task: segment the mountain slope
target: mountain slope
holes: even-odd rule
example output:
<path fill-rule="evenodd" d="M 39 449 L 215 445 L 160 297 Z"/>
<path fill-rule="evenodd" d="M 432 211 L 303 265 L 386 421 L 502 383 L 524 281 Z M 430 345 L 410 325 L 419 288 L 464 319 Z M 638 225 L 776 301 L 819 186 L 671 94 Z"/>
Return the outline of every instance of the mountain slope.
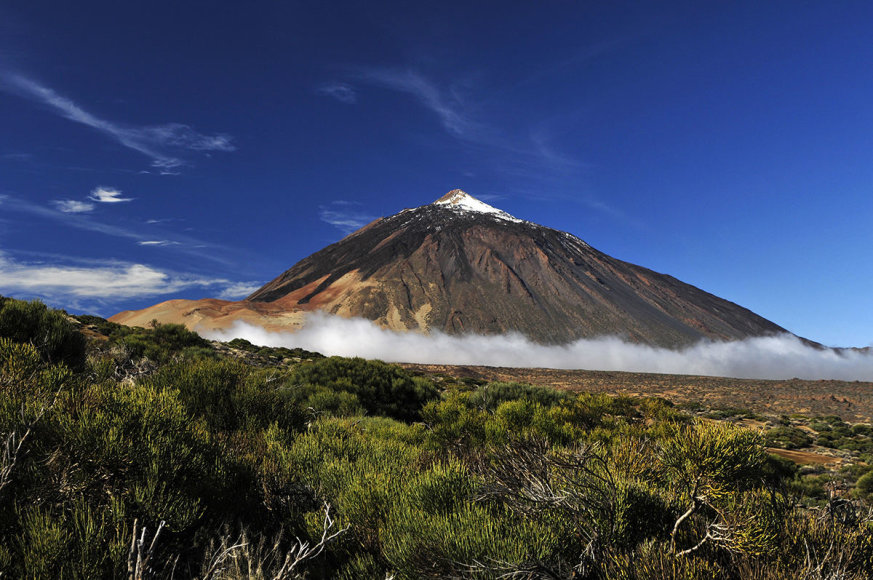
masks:
<path fill-rule="evenodd" d="M 728 340 L 784 332 L 782 328 L 744 308 L 668 276 L 608 256 L 569 234 L 518 219 L 456 189 L 431 204 L 379 219 L 304 259 L 241 302 L 210 301 L 206 308 L 197 301 L 172 301 L 147 310 L 118 314 L 113 320 L 144 324 L 149 311 L 176 318 L 190 326 L 225 326 L 239 317 L 272 328 L 300 324 L 299 314 L 316 309 L 347 317 L 364 317 L 391 329 L 489 334 L 517 331 L 540 343 L 559 343 L 602 335 L 618 335 L 632 341 L 667 347 L 685 346 L 704 338 Z"/>

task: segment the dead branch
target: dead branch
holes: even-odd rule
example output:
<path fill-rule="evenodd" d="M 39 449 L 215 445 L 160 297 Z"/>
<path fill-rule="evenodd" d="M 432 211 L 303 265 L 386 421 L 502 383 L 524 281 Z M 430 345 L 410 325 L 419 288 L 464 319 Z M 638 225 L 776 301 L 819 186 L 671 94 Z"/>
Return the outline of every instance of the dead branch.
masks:
<path fill-rule="evenodd" d="M 140 532 L 140 536 L 137 540 L 137 533 L 138 519 L 134 519 L 133 530 L 131 546 L 129 550 L 127 564 L 129 580 L 143 580 L 153 575 L 153 571 L 150 565 L 151 560 L 154 555 L 157 541 L 165 525 L 165 521 L 161 521 L 154 535 L 146 548 L 147 538 L 147 529 L 144 525 Z"/>
<path fill-rule="evenodd" d="M 321 555 L 326 547 L 349 529 L 348 525 L 340 529 L 334 529 L 335 523 L 330 514 L 331 505 L 325 502 L 322 535 L 318 542 L 314 545 L 295 537 L 295 544 L 284 554 L 280 546 L 282 542 L 281 534 L 276 538 L 271 547 L 264 550 L 264 541 L 252 546 L 243 531 L 235 542 L 230 542 L 227 537 L 222 538 L 218 550 L 210 560 L 200 580 L 215 580 L 238 577 L 234 570 L 228 570 L 228 566 L 238 566 L 244 562 L 248 567 L 247 577 L 252 577 L 251 570 L 257 570 L 256 577 L 270 578 L 270 580 L 295 580 L 303 577 L 301 569 L 303 565 Z M 264 572 L 278 564 L 279 566 L 269 573 Z"/>

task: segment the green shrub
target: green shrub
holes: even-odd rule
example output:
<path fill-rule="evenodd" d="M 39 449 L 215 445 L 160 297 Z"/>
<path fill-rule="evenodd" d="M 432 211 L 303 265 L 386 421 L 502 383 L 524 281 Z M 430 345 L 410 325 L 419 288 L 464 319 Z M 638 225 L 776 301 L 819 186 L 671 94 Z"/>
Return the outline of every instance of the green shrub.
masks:
<path fill-rule="evenodd" d="M 494 428 L 489 428 L 490 416 L 486 411 L 470 406 L 467 402 L 469 394 L 465 393 L 451 392 L 445 400 L 431 402 L 424 406 L 421 413 L 422 419 L 429 428 L 428 434 L 432 449 L 444 451 L 455 450 L 467 450 L 484 445 L 486 441 L 495 439 Z"/>
<path fill-rule="evenodd" d="M 871 470 L 857 480 L 855 487 L 859 495 L 864 498 L 873 499 L 873 470 Z"/>
<path fill-rule="evenodd" d="M 353 393 L 345 391 L 337 391 L 324 387 L 314 387 L 311 393 L 302 401 L 302 405 L 313 412 L 317 415 L 324 414 L 335 417 L 347 417 L 364 414 L 365 410 L 357 395 Z"/>
<path fill-rule="evenodd" d="M 783 427 L 774 428 L 767 431 L 765 435 L 765 441 L 767 446 L 785 449 L 795 449 L 808 447 L 813 444 L 813 439 L 807 432 L 795 427 Z"/>
<path fill-rule="evenodd" d="M 271 347 L 255 345 L 247 340 L 240 338 L 235 338 L 227 343 L 228 346 L 274 360 L 280 361 L 286 359 L 296 359 L 307 360 L 325 358 L 321 354 L 298 348 L 289 349 L 284 347 Z"/>
<path fill-rule="evenodd" d="M 351 393 L 357 396 L 360 403 L 370 415 L 383 415 L 406 421 L 419 419 L 422 406 L 438 397 L 437 387 L 429 380 L 419 377 L 414 377 L 396 365 L 390 365 L 380 361 L 370 361 L 360 358 L 350 358 L 331 357 L 301 364 L 293 370 L 288 382 L 293 385 L 307 385 L 327 388 L 334 391 Z"/>
<path fill-rule="evenodd" d="M 282 377 L 273 371 L 255 370 L 236 360 L 201 359 L 193 361 L 178 362 L 165 365 L 152 375 L 142 380 L 142 384 L 156 390 L 175 389 L 190 415 L 204 419 L 212 431 L 230 431 L 246 428 L 263 429 L 276 421 L 284 430 L 293 431 L 302 428 L 305 418 L 302 410 L 282 388 Z"/>
<path fill-rule="evenodd" d="M 394 505 L 384 533 L 384 555 L 400 578 L 497 577 L 500 570 L 505 571 L 552 559 L 555 545 L 560 539 L 549 533 L 549 529 L 528 520 L 517 520 L 474 503 L 464 503 L 459 508 L 448 513 L 429 514 L 416 506 L 401 500 Z M 488 568 L 494 570 L 489 575 Z"/>
<path fill-rule="evenodd" d="M 571 394 L 551 388 L 540 387 L 514 382 L 491 382 L 472 391 L 468 400 L 469 405 L 493 411 L 504 402 L 522 400 L 533 402 L 545 407 L 549 407 L 572 398 Z"/>
<path fill-rule="evenodd" d="M 136 358 L 144 357 L 159 362 L 165 362 L 170 360 L 172 356 L 187 350 L 200 354 L 211 353 L 211 351 L 196 350 L 206 348 L 209 343 L 196 333 L 179 324 L 159 324 L 149 329 L 138 328 L 130 329 L 116 339 L 127 351 L 130 356 Z"/>
<path fill-rule="evenodd" d="M 175 390 L 156 391 L 142 386 L 122 387 L 93 387 L 87 395 L 94 401 L 76 416 L 58 416 L 57 426 L 60 443 L 71 465 L 78 465 L 78 476 L 84 485 L 83 491 L 99 495 L 100 486 L 108 485 L 122 493 L 134 512 L 154 526 L 165 519 L 172 530 L 186 530 L 195 524 L 203 513 L 203 501 L 220 491 L 215 467 L 220 458 L 203 427 L 192 421 Z"/>
<path fill-rule="evenodd" d="M 737 549 L 742 549 L 741 542 L 750 543 L 742 535 L 746 523 L 740 513 L 747 505 L 737 501 L 738 495 L 755 488 L 759 483 L 760 474 L 767 457 L 760 434 L 723 423 L 697 422 L 692 425 L 675 428 L 672 435 L 659 442 L 663 481 L 688 515 L 678 520 L 672 534 L 671 551 L 677 551 L 688 547 L 680 545 L 688 534 L 682 530 L 693 527 L 688 520 L 681 527 L 682 519 L 710 510 L 717 514 L 716 522 L 730 533 L 727 543 Z"/>
<path fill-rule="evenodd" d="M 75 315 L 74 318 L 84 325 L 91 327 L 97 332 L 107 337 L 127 334 L 135 330 L 131 327 L 124 326 L 107 320 L 98 316 L 90 315 Z"/>
<path fill-rule="evenodd" d="M 688 422 L 690 419 L 689 415 L 682 413 L 668 400 L 658 397 L 643 397 L 639 403 L 639 409 L 645 419 L 656 421 L 681 422 Z"/>
<path fill-rule="evenodd" d="M 787 447 L 808 444 L 809 435 L 785 422 L 765 435 L 714 421 L 692 421 L 665 400 L 564 392 L 527 385 L 441 378 L 442 396 L 434 382 L 382 362 L 337 358 L 313 360 L 287 369 L 287 359 L 315 353 L 260 347 L 234 340 L 230 347 L 253 353 L 242 362 L 177 325 L 133 330 L 90 317 L 79 318 L 110 338 L 90 343 L 89 366 L 71 368 L 33 335 L 46 327 L 73 328 L 64 315 L 37 304 L 0 299 L 6 322 L 17 319 L 0 344 L 0 576 L 16 578 L 125 578 L 134 518 L 149 530 L 147 542 L 161 521 L 168 522 L 156 546 L 154 577 L 202 577 L 215 557 L 226 555 L 219 578 L 274 576 L 297 541 L 319 543 L 327 503 L 337 529 L 349 529 L 297 572 L 308 578 L 677 578 L 774 580 L 778 578 L 864 578 L 873 566 L 873 531 L 864 515 L 873 497 L 873 472 L 859 461 L 839 469 L 799 467 L 766 454 L 764 443 Z M 870 457 L 871 429 L 832 416 L 809 420 L 821 441 Z M 834 484 L 853 491 L 851 496 L 830 497 Z"/>
<path fill-rule="evenodd" d="M 82 370 L 85 359 L 86 341 L 63 312 L 47 308 L 44 304 L 38 301 L 22 301 L 8 298 L 0 302 L 0 337 L 8 338 L 14 342 L 33 344 L 44 361 L 51 363 L 63 363 L 75 370 Z"/>

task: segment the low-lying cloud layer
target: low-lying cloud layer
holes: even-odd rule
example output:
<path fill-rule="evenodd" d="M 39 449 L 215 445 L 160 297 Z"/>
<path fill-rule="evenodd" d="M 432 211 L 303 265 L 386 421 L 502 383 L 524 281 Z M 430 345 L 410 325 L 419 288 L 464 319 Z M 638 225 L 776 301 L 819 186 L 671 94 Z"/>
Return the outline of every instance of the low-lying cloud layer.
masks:
<path fill-rule="evenodd" d="M 212 339 L 227 340 L 239 337 L 256 344 L 270 346 L 299 347 L 329 355 L 356 356 L 398 362 L 604 370 L 721 376 L 740 378 L 775 379 L 803 378 L 810 379 L 873 380 L 873 354 L 855 351 L 820 350 L 807 346 L 792 335 L 761 337 L 731 342 L 705 341 L 679 351 L 628 343 L 614 337 L 581 340 L 563 346 L 546 346 L 534 343 L 518 334 L 495 336 L 452 336 L 436 332 L 426 335 L 385 330 L 365 319 L 346 319 L 320 313 L 307 314 L 306 326 L 298 332 L 270 332 L 243 322 L 237 322 L 229 330 L 206 333 Z"/>

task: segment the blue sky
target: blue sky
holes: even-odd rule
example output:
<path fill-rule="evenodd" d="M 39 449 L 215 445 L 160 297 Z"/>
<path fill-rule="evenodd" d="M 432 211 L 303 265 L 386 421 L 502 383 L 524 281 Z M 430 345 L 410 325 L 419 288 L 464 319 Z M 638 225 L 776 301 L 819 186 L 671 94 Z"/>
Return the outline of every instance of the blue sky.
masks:
<path fill-rule="evenodd" d="M 460 188 L 516 216 L 570 232 L 610 255 L 666 273 L 747 307 L 804 337 L 841 347 L 873 344 L 873 227 L 873 45 L 870 41 L 873 7 L 869 2 L 463 2 L 420 3 L 402 2 L 66 2 L 0 2 L 0 293 L 105 316 L 172 298 L 241 297 L 303 258 L 375 217 L 431 202 L 450 189 Z"/>

